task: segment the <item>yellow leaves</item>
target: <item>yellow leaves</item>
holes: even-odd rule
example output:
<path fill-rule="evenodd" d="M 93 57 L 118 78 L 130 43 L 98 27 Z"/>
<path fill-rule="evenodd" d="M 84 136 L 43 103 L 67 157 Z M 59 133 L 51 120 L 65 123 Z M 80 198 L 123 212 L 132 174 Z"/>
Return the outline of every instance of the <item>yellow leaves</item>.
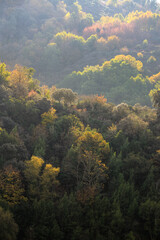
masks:
<path fill-rule="evenodd" d="M 112 126 L 108 127 L 108 132 L 107 130 L 108 134 L 107 135 L 109 139 L 112 139 L 115 135 L 116 137 L 117 130 L 117 126 L 112 123 Z"/>
<path fill-rule="evenodd" d="M 19 66 L 21 65 L 16 65 L 14 70 L 11 72 L 10 79 L 10 83 L 11 85 L 19 83 L 20 83 L 24 82 L 22 83 L 27 84 L 28 82 L 31 78 L 34 72 L 34 70 L 32 69 L 28 69 L 25 67 Z"/>
<path fill-rule="evenodd" d="M 6 130 L 3 130 L 0 126 L 0 135 Z"/>
<path fill-rule="evenodd" d="M 136 20 L 143 19 L 147 19 L 145 20 L 151 19 L 149 18 L 155 19 L 159 17 L 160 17 L 160 15 L 155 13 L 153 13 L 150 11 L 144 12 L 140 11 L 137 11 L 129 13 L 127 17 L 126 16 L 125 21 L 129 23 L 134 21 Z"/>
<path fill-rule="evenodd" d="M 72 135 L 74 139 L 76 139 L 81 136 L 81 132 L 83 128 L 83 124 L 80 128 L 76 126 L 71 127 L 70 132 Z"/>
<path fill-rule="evenodd" d="M 107 40 L 102 37 L 98 39 L 97 42 L 98 43 L 103 45 L 107 44 Z"/>
<path fill-rule="evenodd" d="M 68 21 L 69 20 L 71 16 L 70 12 L 66 12 L 68 13 L 64 16 L 65 21 Z"/>
<path fill-rule="evenodd" d="M 8 82 L 8 79 L 10 74 L 6 69 L 6 65 L 4 63 L 0 63 L 0 84 L 4 84 Z"/>
<path fill-rule="evenodd" d="M 143 57 L 143 53 L 142 52 L 138 52 L 137 55 L 137 57 L 142 59 Z"/>
<path fill-rule="evenodd" d="M 149 79 L 152 83 L 158 83 L 156 82 L 160 81 L 160 72 L 156 74 L 151 76 Z"/>
<path fill-rule="evenodd" d="M 49 43 L 48 46 L 56 46 L 56 43 L 52 42 L 53 43 Z"/>
<path fill-rule="evenodd" d="M 160 106 L 160 88 L 159 84 L 155 87 L 157 88 L 150 91 L 149 95 L 151 98 L 154 106 L 159 108 Z"/>
<path fill-rule="evenodd" d="M 82 75 L 86 73 L 100 71 L 101 69 L 99 68 L 102 68 L 98 65 L 94 65 L 96 66 L 88 66 L 84 67 L 84 71 L 81 73 L 82 72 L 77 72 Z"/>
<path fill-rule="evenodd" d="M 102 162 L 98 157 L 98 156 L 91 151 L 88 151 L 86 149 L 82 155 L 83 162 L 84 161 L 85 161 L 90 169 L 87 170 L 92 171 L 94 170 L 92 169 L 97 169 L 101 172 L 99 173 L 102 173 L 107 170 L 108 170 L 108 167 L 103 163 Z M 90 174 L 93 175 L 93 172 Z M 96 174 L 98 177 L 97 173 Z"/>
<path fill-rule="evenodd" d="M 132 67 L 138 69 L 136 70 L 141 71 L 143 67 L 143 63 L 141 61 L 137 60 L 133 57 L 130 55 L 118 55 L 116 56 L 109 61 L 105 61 L 102 66 L 101 68 L 99 65 L 93 66 L 89 66 L 85 67 L 83 73 L 82 71 L 82 75 L 90 71 L 94 72 L 97 71 L 103 71 L 105 68 L 108 69 L 112 68 L 112 66 L 115 62 L 116 63 L 120 64 L 120 66 L 123 66 L 123 64 L 128 64 Z M 112 38 L 114 36 L 111 36 L 111 40 Z"/>
<path fill-rule="evenodd" d="M 143 65 L 143 63 L 142 62 L 138 60 L 137 63 L 137 69 L 138 71 L 142 71 Z"/>
<path fill-rule="evenodd" d="M 84 189 L 87 188 L 92 188 L 92 187 L 96 190 L 104 188 L 102 182 L 104 182 L 108 176 L 107 173 L 108 167 L 100 160 L 100 156 L 96 155 L 98 154 L 94 152 L 89 150 L 84 150 L 83 154 L 81 154 L 78 161 L 77 172 L 78 176 L 77 174 L 78 185 Z"/>
<path fill-rule="evenodd" d="M 103 16 L 100 18 L 100 22 L 103 24 L 107 23 L 111 23 L 118 22 L 119 21 L 120 23 L 120 19 L 112 17 L 107 16 Z"/>
<path fill-rule="evenodd" d="M 45 98 L 49 100 L 53 99 L 52 98 L 52 95 L 53 93 L 56 89 L 55 85 L 54 87 L 53 85 L 50 89 L 48 86 L 44 85 L 40 88 L 40 91 L 41 97 Z"/>
<path fill-rule="evenodd" d="M 120 41 L 119 37 L 116 36 L 116 35 L 112 35 L 108 37 L 107 40 L 102 37 L 101 38 L 97 40 L 98 45 L 101 47 L 103 48 L 101 49 L 107 49 L 105 50 L 111 51 L 115 49 L 118 49 L 120 45 Z"/>
<path fill-rule="evenodd" d="M 56 180 L 56 178 L 58 175 L 60 171 L 60 168 L 55 168 L 50 164 L 46 164 L 45 168 L 43 172 L 42 179 L 42 184 L 47 184 L 51 183 L 51 184 L 59 182 Z"/>
<path fill-rule="evenodd" d="M 32 181 L 37 180 L 38 175 L 39 176 L 43 163 L 44 165 L 44 161 L 43 159 L 36 156 L 32 156 L 31 159 L 31 160 L 25 162 L 26 169 L 25 170 L 25 177 L 26 177 L 28 181 Z"/>
<path fill-rule="evenodd" d="M 147 60 L 147 63 L 153 64 L 153 63 L 157 61 L 157 60 L 154 56 L 150 56 Z"/>
<path fill-rule="evenodd" d="M 101 133 L 96 132 L 96 130 L 92 130 L 88 128 L 86 128 L 82 135 L 77 139 L 77 145 L 81 154 L 83 155 L 86 151 L 89 151 L 96 155 L 99 159 L 100 160 L 106 160 L 107 157 L 110 151 L 109 145 L 110 144 L 106 142 L 103 137 Z"/>
<path fill-rule="evenodd" d="M 160 155 L 160 150 L 155 151 L 159 154 L 157 155 Z"/>
<path fill-rule="evenodd" d="M 53 108 L 52 108 L 47 112 L 46 112 L 41 115 L 42 119 L 42 125 L 44 126 L 51 125 L 55 122 L 54 121 L 57 117 L 55 113 L 57 111 Z"/>
<path fill-rule="evenodd" d="M 24 195 L 25 191 L 23 187 L 22 182 L 21 176 L 19 171 L 15 169 L 10 165 L 10 166 L 5 167 L 4 169 L 0 171 L 0 197 L 8 202 L 8 204 L 13 205 L 18 204 L 22 201 L 26 201 L 27 199 Z"/>
<path fill-rule="evenodd" d="M 45 182 L 45 179 L 49 179 L 51 176 L 55 181 L 55 179 L 58 175 L 60 171 L 60 168 L 55 168 L 50 164 L 46 164 L 45 168 L 43 172 L 42 178 Z"/>
<path fill-rule="evenodd" d="M 143 63 L 141 61 L 137 60 L 133 57 L 130 55 L 124 56 L 126 55 L 118 55 L 113 59 L 111 59 L 111 62 L 118 62 L 120 63 L 121 61 L 121 67 L 123 63 L 124 64 L 128 64 L 132 67 L 138 69 L 136 70 L 141 71 L 143 67 Z"/>
<path fill-rule="evenodd" d="M 42 196 L 43 198 L 47 198 L 53 195 L 55 195 L 55 185 L 56 187 L 59 183 L 60 182 L 56 179 L 60 171 L 60 168 L 56 168 L 54 167 L 50 164 L 46 164 L 43 170 L 44 161 L 43 159 L 32 155 L 31 160 L 25 162 L 25 164 L 26 168 L 24 172 L 26 179 L 28 183 L 29 191 L 29 195 L 32 197 L 38 197 Z"/>
<path fill-rule="evenodd" d="M 74 41 L 78 41 L 84 43 L 86 42 L 84 38 L 82 37 L 69 32 L 70 33 L 68 33 L 64 31 L 62 32 L 57 33 L 54 37 L 55 42 L 59 45 L 64 44 L 64 42 Z"/>
<path fill-rule="evenodd" d="M 109 36 L 107 40 L 108 42 L 119 41 L 119 38 L 115 35 L 111 35 L 113 36 Z"/>

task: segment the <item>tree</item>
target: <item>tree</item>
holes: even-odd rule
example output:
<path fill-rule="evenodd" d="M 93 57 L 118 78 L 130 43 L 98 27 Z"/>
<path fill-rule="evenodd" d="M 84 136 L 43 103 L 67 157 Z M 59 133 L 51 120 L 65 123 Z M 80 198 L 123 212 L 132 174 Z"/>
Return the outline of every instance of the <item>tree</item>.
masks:
<path fill-rule="evenodd" d="M 76 102 L 77 97 L 77 93 L 73 92 L 71 89 L 63 88 L 59 88 L 61 89 L 56 89 L 53 93 L 52 95 L 54 99 L 65 104 L 68 105 L 74 104 L 75 100 Z"/>
<path fill-rule="evenodd" d="M 90 188 L 94 188 L 95 192 L 100 189 L 102 188 L 103 183 L 104 183 L 107 176 L 107 165 L 106 167 L 107 159 L 110 150 L 109 148 L 109 144 L 105 141 L 100 133 L 98 133 L 94 130 L 92 130 L 88 128 L 87 127 L 83 133 L 82 131 L 82 133 L 70 149 L 66 158 L 64 161 L 64 165 L 63 165 L 65 174 L 66 173 L 67 175 L 70 168 L 71 179 L 73 176 L 74 182 L 76 179 L 76 184 L 78 188 L 82 189 L 85 188 L 89 189 Z"/>
<path fill-rule="evenodd" d="M 66 157 L 68 151 L 77 138 L 82 134 L 80 133 L 84 130 L 84 126 L 83 124 L 77 116 L 69 114 L 71 115 L 65 115 L 61 116 L 56 120 L 54 124 L 52 133 L 49 136 L 49 142 L 47 150 L 47 157 L 51 160 L 49 161 L 54 161 L 55 165 L 61 167 L 62 160 Z M 54 147 L 49 147 L 52 146 Z"/>
<path fill-rule="evenodd" d="M 139 137 L 142 133 L 146 131 L 148 126 L 148 123 L 144 121 L 140 118 L 134 114 L 129 114 L 129 115 L 121 120 L 118 125 L 118 129 L 123 131 L 125 135 L 129 137 L 130 138 L 137 137 L 135 136 Z"/>
<path fill-rule="evenodd" d="M 42 158 L 34 156 L 33 157 L 32 155 L 31 160 L 25 161 L 25 167 L 24 174 L 26 179 L 28 183 L 28 190 L 29 196 L 33 197 L 37 197 L 38 198 L 40 194 L 40 182 L 41 178 L 40 175 L 42 167 L 44 163 L 44 160 Z"/>
<path fill-rule="evenodd" d="M 125 56 L 126 55 L 117 55 L 109 61 L 105 61 L 102 66 L 98 65 L 94 66 L 88 66 L 83 69 L 83 71 L 73 72 L 65 77 L 63 83 L 59 84 L 59 86 L 70 87 L 75 91 L 82 95 L 82 94 L 89 95 L 94 94 L 103 95 L 107 98 L 108 102 L 112 102 L 116 103 L 125 102 L 132 105 L 139 102 L 145 105 L 150 103 L 150 98 L 149 100 L 148 94 L 152 86 L 151 82 L 141 74 L 143 66 L 142 62 L 129 55 Z M 110 37 L 108 43 L 114 41 L 118 41 L 116 37 Z M 141 98 L 142 92 L 145 97 Z"/>
<path fill-rule="evenodd" d="M 34 155 L 39 157 L 43 157 L 45 156 L 46 146 L 47 133 L 46 129 L 44 125 L 38 125 L 34 128 L 33 133 L 33 135 L 32 142 L 34 146 Z"/>
<path fill-rule="evenodd" d="M 160 87 L 159 89 L 155 90 L 157 89 L 153 90 L 151 90 L 150 95 L 152 98 L 152 99 L 154 106 L 160 108 Z"/>
<path fill-rule="evenodd" d="M 42 125 L 45 126 L 49 126 L 53 125 L 55 120 L 57 117 L 55 113 L 57 111 L 53 108 L 49 108 L 51 109 L 49 111 L 44 113 L 41 115 L 42 119 Z"/>
<path fill-rule="evenodd" d="M 33 76 L 33 75 L 35 71 L 33 68 L 29 68 L 23 67 L 19 65 L 16 65 L 14 70 L 11 73 L 9 79 L 9 84 L 13 91 L 13 94 L 15 98 L 21 99 L 25 98 L 32 89 L 35 90 L 37 90 L 39 82 L 31 77 Z"/>
<path fill-rule="evenodd" d="M 85 186 L 88 190 L 92 188 L 96 190 L 96 188 L 98 189 L 100 184 L 106 181 L 105 180 L 107 177 L 107 171 L 108 169 L 104 163 L 100 160 L 98 158 L 92 151 L 84 151 L 84 153 L 80 156 L 78 160 L 77 173 L 77 180 L 80 185 L 82 184 L 84 188 Z"/>
<path fill-rule="evenodd" d="M 60 228 L 60 224 L 57 220 L 56 214 L 57 210 L 57 205 L 55 205 L 53 201 L 48 199 L 46 200 L 42 199 L 39 201 L 34 201 L 32 211 L 32 219 L 30 223 L 30 231 L 32 231 L 33 238 L 37 239 L 46 240 L 62 240 L 63 238 L 63 233 L 61 229 Z M 26 238 L 28 239 L 28 235 L 30 234 L 26 234 Z"/>
<path fill-rule="evenodd" d="M 25 192 L 22 182 L 22 178 L 19 171 L 15 169 L 14 169 L 11 165 L 6 167 L 0 171 L 0 191 L 1 199 L 6 201 L 9 205 L 13 205 L 20 204 L 21 201 L 25 201 L 28 199 L 24 196 Z"/>
<path fill-rule="evenodd" d="M 31 160 L 25 161 L 25 165 L 26 167 L 24 172 L 26 179 L 28 183 L 28 193 L 32 200 L 35 198 L 38 199 L 47 199 L 51 198 L 52 199 L 55 195 L 56 191 L 56 187 L 59 183 L 57 179 L 56 179 L 60 171 L 60 169 L 59 168 L 55 168 L 50 164 L 46 164 L 44 165 L 44 161 L 42 158 L 34 156 L 33 157 L 32 155 Z"/>
<path fill-rule="evenodd" d="M 158 120 L 160 117 L 160 85 L 159 80 L 155 86 L 155 89 L 151 90 L 149 94 L 152 100 L 153 104 L 153 106 L 157 108 L 157 110 Z"/>
<path fill-rule="evenodd" d="M 6 85 L 8 82 L 8 78 L 10 74 L 9 71 L 6 70 L 6 65 L 4 63 L 0 63 L 0 86 L 1 84 Z"/>
<path fill-rule="evenodd" d="M 13 216 L 8 209 L 6 212 L 1 206 L 0 208 L 0 239 L 7 240 L 16 240 L 17 238 L 18 229 L 18 225 L 15 222 Z"/>
<path fill-rule="evenodd" d="M 60 171 L 60 168 L 56 168 L 51 165 L 52 164 L 46 164 L 41 177 L 41 182 L 42 188 L 43 198 L 49 198 L 49 195 L 52 199 L 55 195 L 55 191 L 56 187 L 57 186 L 59 185 L 59 181 L 56 179 Z"/>
<path fill-rule="evenodd" d="M 159 239 L 160 235 L 160 231 L 158 226 L 160 221 L 160 202 L 158 201 L 159 202 L 149 199 L 148 198 L 145 202 L 141 203 L 139 210 L 139 215 L 141 219 L 143 224 L 141 225 L 145 235 L 148 236 L 149 234 L 150 239 Z"/>

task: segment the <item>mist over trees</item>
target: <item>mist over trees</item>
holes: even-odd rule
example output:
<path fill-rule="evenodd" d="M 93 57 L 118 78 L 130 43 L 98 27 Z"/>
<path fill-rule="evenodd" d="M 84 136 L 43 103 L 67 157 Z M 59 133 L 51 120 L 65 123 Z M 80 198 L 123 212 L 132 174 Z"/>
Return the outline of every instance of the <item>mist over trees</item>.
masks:
<path fill-rule="evenodd" d="M 98 0 L 90 1 L 53 1 L 45 0 L 39 1 L 35 0 L 13 1 L 0 2 L 1 9 L 0 24 L 0 43 L 1 61 L 6 63 L 13 69 L 14 65 L 19 64 L 29 67 L 33 67 L 36 71 L 36 77 L 44 84 L 51 86 L 54 84 L 63 88 L 69 84 L 64 80 L 74 71 L 82 71 L 87 66 L 92 66 L 101 65 L 106 61 L 110 61 L 118 55 L 130 55 L 143 63 L 142 80 L 159 72 L 159 43 L 160 37 L 159 28 L 160 24 L 159 5 L 154 1 L 102 1 Z M 81 94 L 95 93 L 99 94 L 99 91 L 95 92 L 91 85 L 90 93 L 87 89 L 82 90 L 78 89 Z M 127 100 L 120 97 L 118 100 L 110 99 L 116 103 Z M 152 105 L 147 100 L 144 103 L 139 100 L 142 104 Z M 104 95 L 108 97 L 107 93 L 107 88 Z M 132 100 L 127 102 L 132 104 Z M 94 79 L 91 84 L 94 85 Z"/>

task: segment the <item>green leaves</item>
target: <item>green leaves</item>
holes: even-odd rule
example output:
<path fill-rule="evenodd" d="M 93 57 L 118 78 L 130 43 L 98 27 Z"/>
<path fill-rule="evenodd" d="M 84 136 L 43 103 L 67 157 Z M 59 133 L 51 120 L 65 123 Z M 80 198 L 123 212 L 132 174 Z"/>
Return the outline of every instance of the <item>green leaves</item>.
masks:
<path fill-rule="evenodd" d="M 109 61 L 105 61 L 100 67 L 99 65 L 93 66 L 86 66 L 82 72 L 73 72 L 70 75 L 66 76 L 63 82 L 63 86 L 67 87 L 71 87 L 75 91 L 81 94 L 96 94 L 103 95 L 107 98 L 109 102 L 111 101 L 115 103 L 126 102 L 129 104 L 134 104 L 138 102 L 145 104 L 150 104 L 150 100 L 148 94 L 152 86 L 151 82 L 141 74 L 143 67 L 142 62 L 129 55 L 125 56 L 126 55 L 117 55 Z"/>

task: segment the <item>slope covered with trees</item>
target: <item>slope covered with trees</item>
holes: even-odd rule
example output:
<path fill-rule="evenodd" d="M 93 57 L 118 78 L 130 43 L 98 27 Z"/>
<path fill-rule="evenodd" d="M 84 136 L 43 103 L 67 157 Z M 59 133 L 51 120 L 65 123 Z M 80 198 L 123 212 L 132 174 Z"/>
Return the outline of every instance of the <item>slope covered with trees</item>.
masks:
<path fill-rule="evenodd" d="M 40 86 L 38 80 L 33 78 L 33 69 L 18 66 L 12 71 L 8 71 L 3 62 L 0 66 L 0 96 L 1 100 L 0 109 L 0 228 L 0 237 L 5 240 L 42 239 L 46 240 L 53 239 L 117 239 L 133 239 L 158 240 L 160 236 L 159 226 L 160 212 L 159 192 L 160 150 L 160 124 L 159 75 L 154 75 L 152 81 L 157 79 L 156 87 L 150 92 L 155 109 L 137 104 L 133 106 L 123 103 L 116 105 L 107 102 L 106 98 L 97 95 L 80 97 L 70 89 Z"/>
<path fill-rule="evenodd" d="M 0 157 L 0 239 L 7 240 L 154 240 L 160 240 L 160 89 L 160 43 L 160 12 L 159 4 L 154 0 L 149 1 L 139 0 L 63 0 L 8 0 L 0 2 Z"/>
<path fill-rule="evenodd" d="M 88 66 L 94 66 L 101 65 L 105 62 L 115 58 L 118 55 L 130 55 L 143 63 L 142 80 L 159 72 L 159 59 L 160 45 L 159 46 L 160 35 L 159 31 L 160 23 L 159 5 L 154 1 L 102 1 L 98 0 L 82 1 L 77 2 L 73 0 L 60 1 L 46 0 L 39 1 L 35 0 L 14 1 L 9 0 L 0 3 L 0 43 L 1 61 L 7 63 L 12 69 L 16 63 L 29 67 L 33 67 L 36 71 L 36 76 L 42 83 L 50 86 L 55 85 L 63 87 L 67 86 L 72 88 L 65 80 L 74 71 L 81 71 Z M 134 103 L 138 101 L 143 104 L 152 105 L 148 100 L 127 100 L 124 93 L 124 99 L 115 97 L 109 98 L 107 87 L 101 93 L 116 103 L 120 103 L 124 101 L 128 103 Z M 82 94 L 95 93 L 94 87 L 95 81 L 93 76 L 90 91 L 88 93 L 88 83 L 84 89 L 75 90 Z M 117 86 L 120 92 L 117 94 L 121 95 L 121 89 Z M 112 80 L 112 75 L 109 80 L 108 85 Z M 130 77 L 134 78 L 131 70 Z M 146 89 L 143 90 L 145 95 Z"/>
<path fill-rule="evenodd" d="M 125 56 L 126 55 L 118 55 L 109 61 L 105 61 L 102 66 L 97 65 L 92 67 L 92 66 L 84 68 L 84 72 L 74 72 L 65 78 L 63 82 L 60 83 L 61 86 L 69 87 L 81 94 L 92 94 L 105 95 L 109 101 L 116 103 L 122 102 L 126 102 L 129 104 L 133 105 L 137 103 L 141 103 L 143 105 L 150 105 L 149 92 L 155 83 L 155 81 L 151 81 L 151 78 L 145 78 L 142 74 L 143 68 L 142 70 L 143 65 L 141 61 L 137 60 L 129 55 Z"/>

